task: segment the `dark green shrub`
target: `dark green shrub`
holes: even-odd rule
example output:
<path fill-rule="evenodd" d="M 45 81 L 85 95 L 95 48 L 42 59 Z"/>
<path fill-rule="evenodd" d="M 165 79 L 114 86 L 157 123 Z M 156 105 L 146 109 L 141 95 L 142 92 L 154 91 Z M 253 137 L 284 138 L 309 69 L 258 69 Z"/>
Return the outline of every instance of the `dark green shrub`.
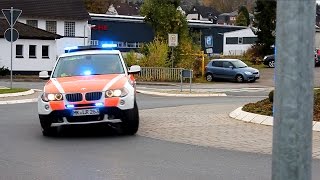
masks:
<path fill-rule="evenodd" d="M 269 101 L 272 102 L 273 102 L 274 98 L 274 90 L 272 90 L 269 94 Z"/>
<path fill-rule="evenodd" d="M 9 69 L 3 66 L 3 67 L 0 68 L 0 76 L 2 76 L 9 75 L 10 71 Z"/>

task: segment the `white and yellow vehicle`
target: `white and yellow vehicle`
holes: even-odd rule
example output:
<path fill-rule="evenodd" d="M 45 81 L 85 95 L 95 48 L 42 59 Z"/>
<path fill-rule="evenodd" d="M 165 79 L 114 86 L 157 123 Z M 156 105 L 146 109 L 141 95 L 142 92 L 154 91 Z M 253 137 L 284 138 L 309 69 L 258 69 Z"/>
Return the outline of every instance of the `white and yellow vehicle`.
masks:
<path fill-rule="evenodd" d="M 43 135 L 48 136 L 56 135 L 58 127 L 62 126 L 73 125 L 96 124 L 100 123 L 119 124 L 123 133 L 129 135 L 134 135 L 138 131 L 139 123 L 139 113 L 136 98 L 136 83 L 134 78 L 134 74 L 139 73 L 141 69 L 140 66 L 132 66 L 128 69 L 123 59 L 120 51 L 109 49 L 114 46 L 106 46 L 109 48 L 83 47 L 77 47 L 69 48 L 67 53 L 60 55 L 50 76 L 46 70 L 39 73 L 39 78 L 48 80 L 44 87 L 42 95 L 38 98 L 38 112 Z"/>

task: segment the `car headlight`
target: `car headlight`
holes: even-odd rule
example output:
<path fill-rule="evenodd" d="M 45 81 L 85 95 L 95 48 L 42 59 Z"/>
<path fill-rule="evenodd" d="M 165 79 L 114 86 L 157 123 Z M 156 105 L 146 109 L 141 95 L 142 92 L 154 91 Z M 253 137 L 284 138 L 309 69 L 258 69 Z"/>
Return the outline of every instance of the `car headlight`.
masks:
<path fill-rule="evenodd" d="M 63 100 L 63 95 L 60 93 L 43 93 L 41 97 L 43 101 L 47 102 L 50 101 L 59 101 Z"/>
<path fill-rule="evenodd" d="M 124 97 L 128 94 L 128 90 L 125 88 L 121 89 L 108 90 L 105 92 L 105 96 L 106 98 L 117 97 Z"/>
<path fill-rule="evenodd" d="M 247 71 L 243 73 L 247 74 L 245 75 L 253 75 L 253 73 Z"/>
<path fill-rule="evenodd" d="M 262 59 L 265 60 L 267 59 L 267 56 L 266 56 Z"/>

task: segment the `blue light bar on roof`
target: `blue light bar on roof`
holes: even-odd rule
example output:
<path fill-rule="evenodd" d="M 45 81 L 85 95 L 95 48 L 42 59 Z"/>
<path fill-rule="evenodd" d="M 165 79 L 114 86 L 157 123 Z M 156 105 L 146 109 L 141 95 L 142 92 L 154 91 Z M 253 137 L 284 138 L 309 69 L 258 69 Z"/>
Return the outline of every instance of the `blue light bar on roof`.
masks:
<path fill-rule="evenodd" d="M 104 48 L 116 48 L 117 46 L 117 44 L 102 44 L 101 47 Z"/>
<path fill-rule="evenodd" d="M 67 47 L 63 50 L 67 50 L 66 51 L 78 49 L 78 46 L 73 46 L 71 47 Z"/>

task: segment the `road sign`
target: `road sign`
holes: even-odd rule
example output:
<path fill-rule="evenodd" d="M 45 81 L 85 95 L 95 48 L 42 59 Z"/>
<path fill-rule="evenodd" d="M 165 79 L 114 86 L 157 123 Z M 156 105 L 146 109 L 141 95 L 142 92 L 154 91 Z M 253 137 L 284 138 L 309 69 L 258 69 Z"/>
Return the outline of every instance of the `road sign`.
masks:
<path fill-rule="evenodd" d="M 10 42 L 11 42 L 11 28 L 9 28 L 5 31 L 5 35 L 4 33 L 5 36 L 5 39 Z M 12 30 L 13 30 L 12 42 L 14 42 L 19 38 L 19 34 L 17 30 L 13 28 Z"/>
<path fill-rule="evenodd" d="M 12 9 L 12 20 L 11 17 L 11 9 L 2 9 L 2 13 L 3 13 L 7 21 L 12 28 L 15 24 L 20 15 L 21 15 L 22 11 L 23 10 L 17 9 Z M 12 21 L 12 25 L 11 23 Z"/>
<path fill-rule="evenodd" d="M 213 37 L 211 36 L 205 36 L 205 47 L 213 47 Z"/>
<path fill-rule="evenodd" d="M 169 43 L 168 42 L 169 46 L 170 47 L 174 47 L 178 46 L 178 34 L 171 34 L 167 35 L 170 37 L 168 37 Z"/>
<path fill-rule="evenodd" d="M 6 40 L 8 40 L 11 44 L 11 62 L 10 79 L 10 86 L 12 89 L 13 73 L 13 67 L 12 69 L 13 63 L 13 42 L 17 40 L 19 36 L 19 34 L 17 30 L 13 28 L 17 20 L 21 14 L 22 12 L 23 11 L 19 9 L 15 9 L 12 7 L 9 9 L 3 9 L 1 10 L 8 23 L 10 26 L 10 28 L 6 30 L 5 35 Z"/>

